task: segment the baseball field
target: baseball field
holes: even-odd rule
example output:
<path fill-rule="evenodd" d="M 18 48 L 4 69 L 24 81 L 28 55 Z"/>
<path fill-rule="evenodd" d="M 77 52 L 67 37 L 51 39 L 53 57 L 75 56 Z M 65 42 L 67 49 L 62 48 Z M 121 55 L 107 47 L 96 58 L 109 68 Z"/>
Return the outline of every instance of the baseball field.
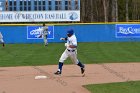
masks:
<path fill-rule="evenodd" d="M 65 49 L 64 43 L 51 43 L 46 47 L 42 44 L 8 44 L 3 48 L 1 45 L 0 50 L 0 83 L 1 81 L 0 88 L 0 93 L 59 93 L 91 93 L 139 93 L 140 91 L 140 81 L 139 83 L 140 77 L 140 42 L 112 42 L 114 43 L 108 42 L 97 42 L 93 43 L 79 43 L 78 50 L 78 57 L 86 66 L 86 77 L 81 77 L 80 70 L 77 66 L 73 65 L 70 59 L 66 60 L 64 64 L 64 70 L 62 76 L 57 77 L 52 74 L 57 70 L 57 66 L 59 58 Z M 38 75 L 45 75 L 49 78 L 39 80 L 35 80 L 34 77 Z"/>

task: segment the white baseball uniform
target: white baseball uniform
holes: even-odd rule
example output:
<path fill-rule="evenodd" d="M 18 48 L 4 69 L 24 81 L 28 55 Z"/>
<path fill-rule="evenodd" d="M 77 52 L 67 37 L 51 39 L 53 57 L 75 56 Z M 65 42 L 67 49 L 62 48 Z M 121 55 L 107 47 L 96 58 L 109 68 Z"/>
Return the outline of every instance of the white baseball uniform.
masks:
<path fill-rule="evenodd" d="M 3 36 L 1 32 L 0 33 L 0 43 L 4 43 Z"/>
<path fill-rule="evenodd" d="M 69 56 L 70 58 L 74 64 L 78 64 L 77 53 L 77 49 L 75 48 L 70 48 L 69 45 L 72 45 L 77 46 L 77 39 L 75 35 L 74 34 L 70 37 L 67 37 L 67 43 L 65 43 L 66 48 L 62 55 L 61 56 L 59 60 L 59 62 L 62 62 L 63 63 Z"/>
<path fill-rule="evenodd" d="M 48 33 L 48 27 L 46 26 L 44 27 L 42 27 L 41 34 L 44 40 L 44 44 L 47 45 L 48 43 L 47 37 Z"/>
<path fill-rule="evenodd" d="M 60 40 L 67 40 L 67 43 L 65 44 L 66 48 L 62 55 L 61 56 L 59 60 L 58 68 L 57 72 L 53 73 L 56 75 L 61 75 L 62 71 L 63 64 L 65 60 L 69 57 L 70 57 L 70 58 L 74 64 L 78 65 L 81 69 L 81 75 L 82 73 L 84 77 L 85 68 L 84 64 L 81 63 L 77 58 L 77 39 L 75 35 L 74 36 L 74 31 L 72 29 L 67 31 L 67 36 L 69 37 L 65 38 L 60 38 Z"/>

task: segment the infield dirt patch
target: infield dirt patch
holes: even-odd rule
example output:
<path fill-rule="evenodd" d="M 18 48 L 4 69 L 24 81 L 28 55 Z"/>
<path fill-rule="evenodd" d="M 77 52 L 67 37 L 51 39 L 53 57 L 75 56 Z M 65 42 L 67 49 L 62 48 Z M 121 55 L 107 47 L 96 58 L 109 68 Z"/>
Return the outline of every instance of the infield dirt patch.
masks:
<path fill-rule="evenodd" d="M 109 64 L 90 64 L 86 65 L 86 75 L 84 78 L 80 73 L 80 69 L 78 66 L 72 65 L 64 65 L 63 68 L 63 74 L 60 76 L 56 76 L 53 74 L 57 69 L 57 65 L 37 66 L 17 67 L 0 67 L 0 93 L 90 93 L 87 89 L 83 88 L 82 85 L 93 84 L 102 83 L 119 82 L 123 82 L 135 80 L 140 80 L 140 63 L 113 63 Z M 37 80 L 34 77 L 38 75 L 45 75 L 49 78 L 45 79 L 41 79 Z"/>

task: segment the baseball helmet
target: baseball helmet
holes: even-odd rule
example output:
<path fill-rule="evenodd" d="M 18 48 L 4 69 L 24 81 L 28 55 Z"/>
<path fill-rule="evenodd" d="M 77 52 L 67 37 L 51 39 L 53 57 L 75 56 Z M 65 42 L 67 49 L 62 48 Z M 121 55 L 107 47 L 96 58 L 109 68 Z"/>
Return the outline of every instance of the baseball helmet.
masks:
<path fill-rule="evenodd" d="M 75 34 L 74 33 L 73 29 L 71 29 L 67 31 L 67 34 L 71 35 Z"/>

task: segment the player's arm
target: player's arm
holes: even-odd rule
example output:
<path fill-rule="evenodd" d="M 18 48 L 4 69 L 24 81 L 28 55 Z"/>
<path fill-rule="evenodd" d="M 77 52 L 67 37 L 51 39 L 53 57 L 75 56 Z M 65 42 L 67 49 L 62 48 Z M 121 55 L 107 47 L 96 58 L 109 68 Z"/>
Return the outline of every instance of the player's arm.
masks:
<path fill-rule="evenodd" d="M 42 38 L 42 35 L 41 35 L 39 36 L 38 37 L 38 38 Z"/>
<path fill-rule="evenodd" d="M 41 32 L 38 38 L 42 38 L 43 34 L 43 28 L 39 30 Z"/>
<path fill-rule="evenodd" d="M 65 40 L 66 42 L 67 38 L 68 37 L 64 38 L 60 38 L 60 40 Z"/>

